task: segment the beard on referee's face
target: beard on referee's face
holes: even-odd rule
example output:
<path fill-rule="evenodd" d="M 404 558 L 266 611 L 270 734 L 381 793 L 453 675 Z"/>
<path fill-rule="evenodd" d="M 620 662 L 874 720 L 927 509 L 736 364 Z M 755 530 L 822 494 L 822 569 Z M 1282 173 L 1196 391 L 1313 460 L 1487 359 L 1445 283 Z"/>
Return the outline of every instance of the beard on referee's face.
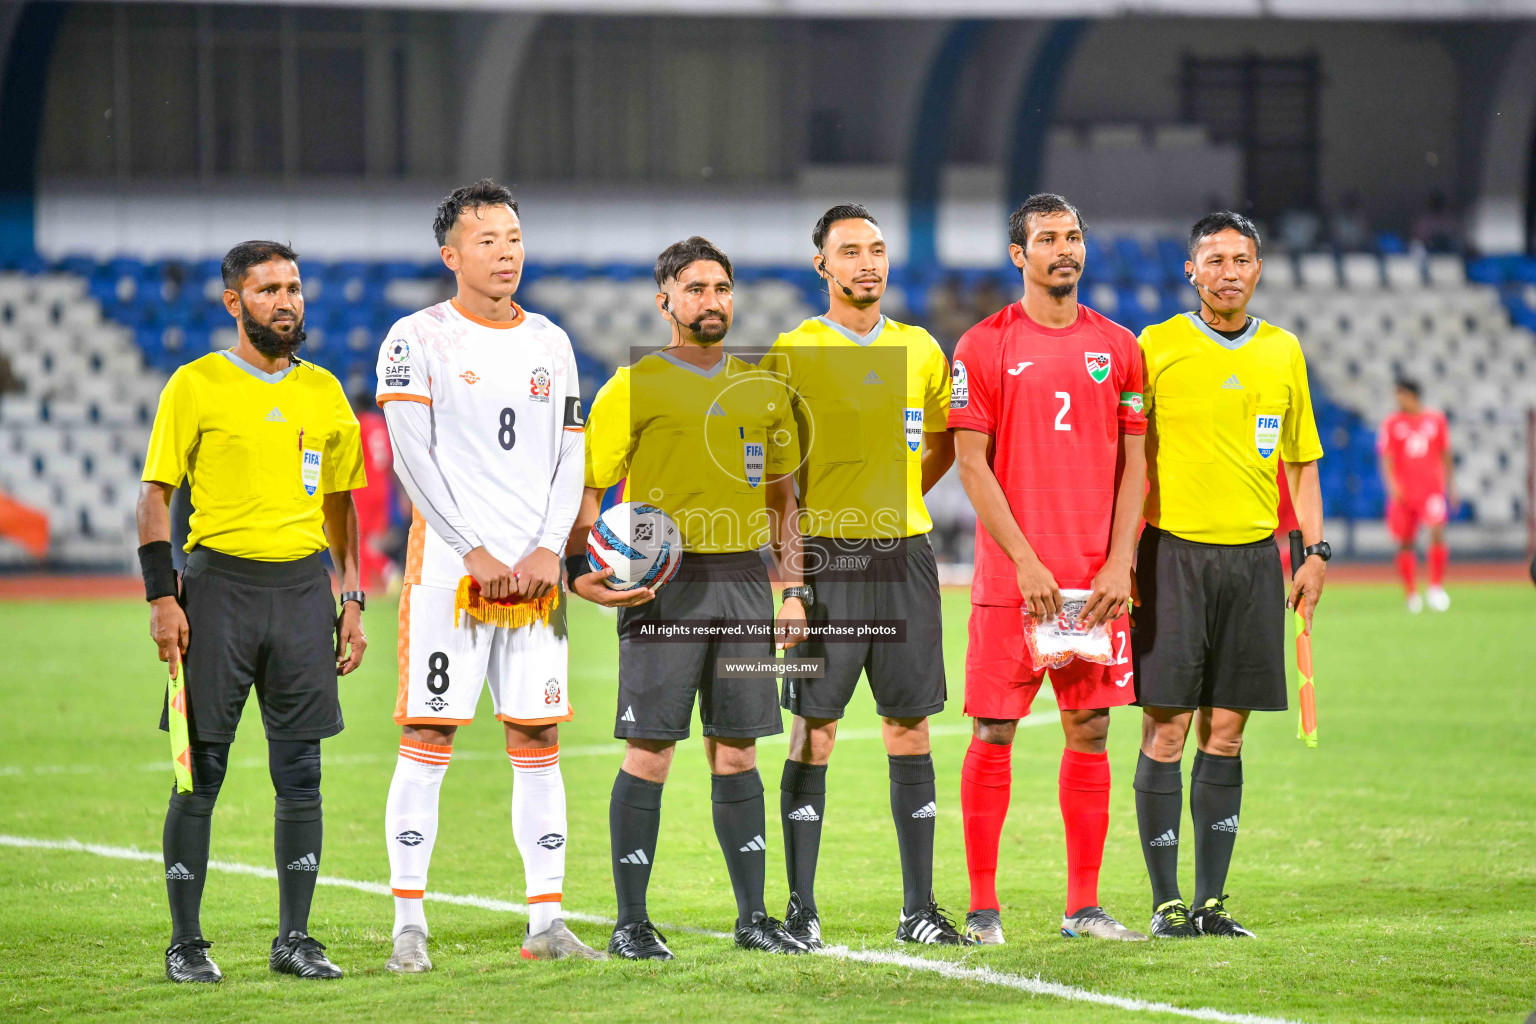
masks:
<path fill-rule="evenodd" d="M 242 297 L 240 301 L 241 323 L 245 335 L 256 350 L 269 359 L 285 358 L 295 354 L 306 338 L 302 310 L 280 305 L 273 309 L 268 320 L 264 323 L 256 318 Z"/>

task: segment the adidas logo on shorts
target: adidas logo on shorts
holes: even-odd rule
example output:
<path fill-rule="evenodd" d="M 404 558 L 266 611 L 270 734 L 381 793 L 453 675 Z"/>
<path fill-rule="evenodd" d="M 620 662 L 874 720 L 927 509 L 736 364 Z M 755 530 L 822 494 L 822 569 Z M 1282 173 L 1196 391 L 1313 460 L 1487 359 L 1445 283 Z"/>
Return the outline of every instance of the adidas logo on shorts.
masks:
<path fill-rule="evenodd" d="M 762 835 L 760 834 L 755 836 L 745 845 L 739 848 L 739 852 L 760 852 L 766 850 L 766 844 Z"/>
<path fill-rule="evenodd" d="M 620 864 L 641 865 L 647 865 L 651 863 L 643 850 L 638 849 L 630 854 L 619 859 Z"/>
<path fill-rule="evenodd" d="M 1238 815 L 1233 815 L 1216 823 L 1211 826 L 1213 830 L 1235 833 L 1238 831 Z"/>
<path fill-rule="evenodd" d="M 808 804 L 790 812 L 787 816 L 790 821 L 812 822 L 821 820 L 820 815 L 817 814 L 812 806 Z"/>
<path fill-rule="evenodd" d="M 915 819 L 928 818 L 932 818 L 936 817 L 936 801 L 930 801 L 925 805 L 912 813 L 911 817 Z"/>
<path fill-rule="evenodd" d="M 621 722 L 622 721 L 633 723 L 636 721 L 632 706 L 627 706 L 624 712 L 620 717 Z"/>
<path fill-rule="evenodd" d="M 179 861 L 166 871 L 166 878 L 169 880 L 194 880 L 195 876 L 184 864 Z"/>
<path fill-rule="evenodd" d="M 1176 833 L 1172 828 L 1161 835 L 1149 841 L 1149 845 L 1155 847 L 1166 847 L 1178 845 L 1178 838 Z"/>
<path fill-rule="evenodd" d="M 318 860 L 314 853 L 309 853 L 287 865 L 287 870 L 318 872 Z"/>

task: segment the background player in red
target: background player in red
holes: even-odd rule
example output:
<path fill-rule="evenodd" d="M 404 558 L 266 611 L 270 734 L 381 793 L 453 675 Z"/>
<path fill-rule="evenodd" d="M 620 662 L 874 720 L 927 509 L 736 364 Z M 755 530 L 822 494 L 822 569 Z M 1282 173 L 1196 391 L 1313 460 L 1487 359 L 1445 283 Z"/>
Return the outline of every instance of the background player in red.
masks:
<path fill-rule="evenodd" d="M 1387 494 L 1387 525 L 1399 545 L 1396 563 L 1406 591 L 1408 611 L 1419 614 L 1426 602 L 1433 611 L 1446 611 L 1451 604 L 1442 584 L 1448 555 L 1443 531 L 1450 511 L 1456 504 L 1452 481 L 1452 457 L 1445 415 L 1422 405 L 1420 384 L 1410 379 L 1399 379 L 1396 384 L 1397 411 L 1384 419 L 1377 439 L 1382 475 Z M 1415 542 L 1421 524 L 1429 527 L 1431 541 L 1428 553 L 1429 588 L 1422 599 L 1417 590 Z"/>
<path fill-rule="evenodd" d="M 365 590 L 383 590 L 395 570 L 384 549 L 390 524 L 390 512 L 396 500 L 392 467 L 393 457 L 384 416 L 374 405 L 371 394 L 363 393 L 353 397 L 353 408 L 359 423 L 364 464 L 369 480 L 368 486 L 354 492 L 358 521 L 360 548 L 360 573 Z"/>
<path fill-rule="evenodd" d="M 1009 218 L 1010 256 L 1023 276 L 1023 298 L 971 328 L 956 346 L 950 418 L 961 479 L 978 516 L 964 711 L 974 718 L 974 734 L 962 771 L 962 810 L 972 894 L 966 932 L 980 944 L 1003 942 L 995 880 L 1000 836 L 1011 793 L 1011 746 L 1019 719 L 1027 715 L 1046 673 L 1036 672 L 1024 636 L 1024 610 L 1039 619 L 1060 613 L 1063 588 L 1092 590 L 1083 614 L 1090 625 L 1109 624 L 1115 663 L 1103 666 L 1078 659 L 1050 672 L 1066 742 L 1058 781 L 1066 841 L 1068 889 L 1062 935 L 1130 940 L 1147 938 L 1120 925 L 1098 905 L 1097 883 L 1108 822 L 1110 768 L 1105 751 L 1110 709 L 1134 700 L 1125 606 L 1131 595 L 1131 565 L 1146 476 L 1141 357 L 1132 334 L 1076 301 L 1085 253 L 1082 222 L 1075 208 L 1059 195 L 1033 195 Z"/>

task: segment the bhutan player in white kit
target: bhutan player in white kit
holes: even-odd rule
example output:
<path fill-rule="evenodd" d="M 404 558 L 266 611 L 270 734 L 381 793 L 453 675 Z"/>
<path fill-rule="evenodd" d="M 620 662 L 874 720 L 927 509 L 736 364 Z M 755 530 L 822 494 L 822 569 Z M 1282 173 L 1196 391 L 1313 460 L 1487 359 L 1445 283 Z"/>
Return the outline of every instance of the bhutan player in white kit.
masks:
<path fill-rule="evenodd" d="M 584 452 L 577 373 L 570 340 L 553 322 L 512 302 L 524 262 L 520 222 L 511 193 L 491 181 L 482 181 L 452 193 L 439 205 L 434 226 L 444 262 L 456 274 L 457 296 L 398 321 L 382 345 L 378 365 L 378 398 L 390 429 L 396 472 L 415 505 L 399 614 L 399 687 L 394 719 L 403 727 L 399 755 L 388 798 L 385 824 L 396 913 L 389 970 L 411 974 L 430 970 L 423 899 L 437 827 L 438 796 L 457 728 L 470 722 L 482 691 L 489 684 L 495 716 L 503 722 L 514 775 L 511 829 L 525 868 L 529 926 L 521 951 L 523 958 L 602 957 L 570 932 L 561 916 L 567 807 L 558 760 L 558 723 L 572 718 L 567 687 L 567 646 L 559 561 L 581 500 Z"/>

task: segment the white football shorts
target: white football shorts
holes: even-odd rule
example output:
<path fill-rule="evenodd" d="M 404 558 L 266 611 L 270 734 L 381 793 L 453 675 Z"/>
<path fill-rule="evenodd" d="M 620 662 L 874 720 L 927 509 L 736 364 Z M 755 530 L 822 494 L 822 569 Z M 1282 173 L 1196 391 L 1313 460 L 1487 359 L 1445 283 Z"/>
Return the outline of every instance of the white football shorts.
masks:
<path fill-rule="evenodd" d="M 455 590 L 409 583 L 403 588 L 399 609 L 399 678 L 395 722 L 404 725 L 462 725 L 471 723 L 484 686 L 489 686 L 495 718 L 519 724 L 538 726 L 572 719 L 567 682 L 568 651 L 564 593 L 546 625 L 538 621 L 515 628 L 486 624 L 462 613 L 459 626 L 454 624 Z"/>

